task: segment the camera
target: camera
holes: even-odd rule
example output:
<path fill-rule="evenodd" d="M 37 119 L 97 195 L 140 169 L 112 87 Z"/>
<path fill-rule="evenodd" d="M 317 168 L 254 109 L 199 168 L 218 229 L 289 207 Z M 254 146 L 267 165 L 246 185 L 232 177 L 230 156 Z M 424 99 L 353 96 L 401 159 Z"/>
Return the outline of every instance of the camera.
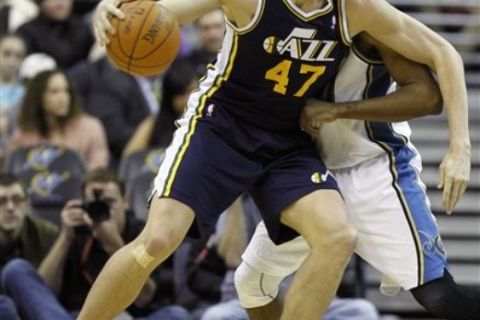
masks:
<path fill-rule="evenodd" d="M 86 201 L 79 207 L 85 211 L 93 222 L 93 223 L 97 224 L 107 220 L 110 218 L 110 208 L 109 203 L 101 199 L 103 191 L 99 189 L 93 189 L 94 200 L 88 202 Z M 90 228 L 86 225 L 82 225 L 75 228 L 76 234 L 90 234 L 91 232 Z"/>
<path fill-rule="evenodd" d="M 86 212 L 95 224 L 100 223 L 109 219 L 110 217 L 110 208 L 109 204 L 105 201 L 101 199 L 103 191 L 99 189 L 93 189 L 94 200 L 90 201 L 91 202 L 86 202 L 82 205 L 82 209 Z"/>

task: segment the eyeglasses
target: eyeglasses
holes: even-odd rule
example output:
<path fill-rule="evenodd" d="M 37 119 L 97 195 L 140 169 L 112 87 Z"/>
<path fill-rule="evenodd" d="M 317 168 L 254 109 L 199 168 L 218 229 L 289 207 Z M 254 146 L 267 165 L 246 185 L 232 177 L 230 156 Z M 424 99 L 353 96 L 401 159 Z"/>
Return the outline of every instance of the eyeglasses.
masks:
<path fill-rule="evenodd" d="M 7 206 L 8 202 L 10 201 L 15 205 L 20 205 L 22 204 L 26 201 L 26 197 L 22 195 L 12 195 L 14 196 L 6 197 L 0 197 L 0 207 L 4 207 Z"/>

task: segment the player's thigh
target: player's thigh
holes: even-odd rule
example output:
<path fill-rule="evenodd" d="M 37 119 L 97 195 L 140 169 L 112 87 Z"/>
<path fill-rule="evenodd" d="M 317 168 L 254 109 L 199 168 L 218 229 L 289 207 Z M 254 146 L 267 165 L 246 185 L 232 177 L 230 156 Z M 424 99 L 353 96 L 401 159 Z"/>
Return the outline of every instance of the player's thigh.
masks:
<path fill-rule="evenodd" d="M 347 236 L 355 233 L 346 213 L 345 205 L 339 193 L 334 190 L 317 190 L 303 197 L 296 201 L 289 207 L 282 212 L 281 217 L 281 222 L 292 228 L 301 234 L 311 246 L 315 245 L 311 242 L 326 238 Z"/>
<path fill-rule="evenodd" d="M 274 162 L 263 179 L 256 183 L 251 193 L 262 215 L 270 237 L 274 243 L 279 244 L 297 237 L 299 233 L 305 236 L 308 242 L 308 237 L 316 238 L 321 235 L 327 235 L 321 232 L 325 231 L 331 234 L 346 228 L 349 224 L 345 213 L 345 209 L 334 178 L 324 165 L 313 147 L 307 146 Z"/>
<path fill-rule="evenodd" d="M 410 289 L 424 283 L 442 276 L 444 268 L 447 267 L 444 250 L 436 221 L 431 211 L 424 187 L 420 182 L 418 170 L 407 161 L 394 161 L 386 156 L 368 162 L 347 173 L 336 172 L 338 183 L 343 192 L 350 217 L 358 232 L 357 253 L 363 257 L 367 262 L 380 271 L 385 277 L 384 288 L 390 287 L 394 290 L 399 287 Z"/>
<path fill-rule="evenodd" d="M 155 180 L 153 197 L 173 199 L 189 207 L 195 213 L 195 221 L 189 234 L 195 237 L 202 236 L 207 236 L 212 232 L 220 214 L 251 185 L 260 173 L 260 166 L 241 154 L 220 136 L 216 132 L 217 123 L 213 119 L 199 118 L 196 124 L 194 119 L 182 125 L 175 133 L 173 141 L 166 151 L 165 159 Z M 176 214 L 175 209 L 168 212 L 171 216 Z M 150 215 L 158 214 L 155 210 L 151 210 Z"/>

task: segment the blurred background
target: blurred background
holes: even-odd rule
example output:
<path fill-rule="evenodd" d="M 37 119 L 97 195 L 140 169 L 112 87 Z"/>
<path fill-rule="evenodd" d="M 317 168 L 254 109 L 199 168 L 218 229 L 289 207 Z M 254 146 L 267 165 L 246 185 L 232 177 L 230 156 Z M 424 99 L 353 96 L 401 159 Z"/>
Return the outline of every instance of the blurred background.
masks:
<path fill-rule="evenodd" d="M 104 50 L 95 44 L 90 25 L 92 11 L 99 1 L 93 0 L 0 0 L 0 159 L 2 170 L 19 176 L 26 185 L 31 204 L 30 214 L 60 224 L 60 213 L 67 200 L 82 196 L 80 187 L 87 171 L 107 167 L 117 172 L 126 184 L 125 195 L 138 219 L 144 220 L 146 216 L 145 203 L 152 179 L 163 158 L 163 150 L 169 143 L 175 128 L 172 122 L 183 112 L 189 92 L 196 87 L 209 62 L 213 61 L 223 39 L 224 25 L 222 11 L 216 11 L 191 24 L 182 27 L 182 44 L 179 58 L 165 74 L 154 77 L 134 77 L 116 70 L 105 56 Z M 480 0 L 389 0 L 393 5 L 429 26 L 455 46 L 464 59 L 469 101 L 472 154 L 472 172 L 469 188 L 452 216 L 447 216 L 442 208 L 441 191 L 436 188 L 438 181 L 438 167 L 448 147 L 449 132 L 445 114 L 418 119 L 410 122 L 413 130 L 412 140 L 422 154 L 424 167 L 422 176 L 445 242 L 453 274 L 459 283 L 480 288 Z M 379 292 L 380 276 L 376 271 L 356 259 L 346 276 L 345 284 L 354 287 L 350 294 L 364 297 L 373 303 L 382 314 L 388 314 L 407 319 L 434 319 L 423 311 L 410 295 L 401 293 L 395 297 L 385 297 Z"/>

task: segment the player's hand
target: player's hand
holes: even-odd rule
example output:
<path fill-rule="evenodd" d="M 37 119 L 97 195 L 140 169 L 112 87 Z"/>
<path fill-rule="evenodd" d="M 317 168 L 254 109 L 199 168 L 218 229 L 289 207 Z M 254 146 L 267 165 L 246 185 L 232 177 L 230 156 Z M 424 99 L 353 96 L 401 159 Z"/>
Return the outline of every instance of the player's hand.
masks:
<path fill-rule="evenodd" d="M 443 190 L 443 205 L 448 215 L 451 214 L 456 205 L 462 197 L 468 185 L 470 174 L 471 161 L 470 148 L 457 149 L 449 148 L 449 149 L 440 166 L 440 174 L 438 188 Z"/>
<path fill-rule="evenodd" d="M 338 119 L 339 113 L 338 114 L 339 109 L 336 107 L 335 103 L 331 103 L 317 100 L 313 100 L 308 102 L 306 108 L 305 106 L 300 117 L 300 126 L 302 130 L 308 133 L 314 137 L 318 136 L 320 128 L 322 124 L 332 122 Z"/>
<path fill-rule="evenodd" d="M 115 30 L 109 20 L 112 15 L 119 19 L 124 19 L 125 17 L 124 13 L 119 9 L 119 5 L 126 0 L 102 0 L 98 5 L 95 11 L 93 18 L 93 27 L 96 39 L 103 46 L 109 43 L 108 33 L 115 34 Z"/>

